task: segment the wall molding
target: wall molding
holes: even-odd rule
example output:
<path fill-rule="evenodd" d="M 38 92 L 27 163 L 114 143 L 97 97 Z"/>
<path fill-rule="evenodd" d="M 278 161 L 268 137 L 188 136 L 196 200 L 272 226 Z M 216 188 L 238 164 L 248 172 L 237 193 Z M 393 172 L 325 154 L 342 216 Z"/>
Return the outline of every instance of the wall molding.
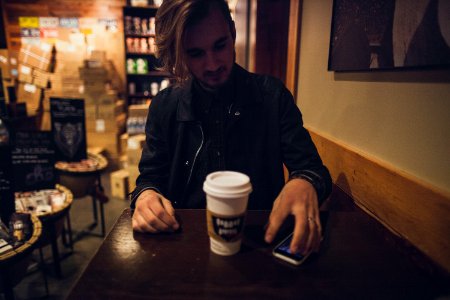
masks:
<path fill-rule="evenodd" d="M 355 200 L 356 204 L 375 218 L 395 234 L 407 240 L 437 264 L 450 274 L 450 195 L 427 183 L 388 164 L 332 138 L 311 128 L 307 128 L 325 164 L 329 169 L 334 183 Z"/>

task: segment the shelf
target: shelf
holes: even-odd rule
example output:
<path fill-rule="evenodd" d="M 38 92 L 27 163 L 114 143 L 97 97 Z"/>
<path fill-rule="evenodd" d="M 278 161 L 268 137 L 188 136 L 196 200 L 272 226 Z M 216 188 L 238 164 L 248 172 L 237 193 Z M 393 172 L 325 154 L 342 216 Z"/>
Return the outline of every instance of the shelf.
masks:
<path fill-rule="evenodd" d="M 139 93 L 137 94 L 128 94 L 128 97 L 131 98 L 151 98 L 154 96 L 150 95 L 150 93 L 146 95 L 143 93 Z"/>
<path fill-rule="evenodd" d="M 150 53 L 149 51 L 149 53 L 133 52 L 126 52 L 126 55 L 129 56 L 155 56 L 155 53 Z"/>
<path fill-rule="evenodd" d="M 170 77 L 170 74 L 166 72 L 160 71 L 150 71 L 150 72 L 143 74 L 132 74 L 128 73 L 125 75 L 130 76 L 155 76 L 166 77 Z"/>
<path fill-rule="evenodd" d="M 123 11 L 124 29 L 123 33 L 125 50 L 125 71 L 129 66 L 131 71 L 136 70 L 138 61 L 141 64 L 139 70 L 143 71 L 147 70 L 147 73 L 142 74 L 132 73 L 126 73 L 125 79 L 128 93 L 130 84 L 135 86 L 130 90 L 137 93 L 133 94 L 125 93 L 127 105 L 134 103 L 145 101 L 152 98 L 150 92 L 151 84 L 155 82 L 159 84 L 162 80 L 172 77 L 170 73 L 156 70 L 161 64 L 154 53 L 155 25 L 155 18 L 157 10 L 160 6 L 150 5 L 147 6 L 127 6 L 123 7 Z M 145 49 L 149 51 L 146 52 L 138 52 Z M 144 60 L 145 65 L 141 60 Z"/>
<path fill-rule="evenodd" d="M 155 34 L 133 34 L 125 33 L 125 38 L 129 37 L 132 38 L 144 38 L 155 37 Z"/>
<path fill-rule="evenodd" d="M 128 5 L 124 7 L 127 10 L 135 10 L 137 12 L 141 12 L 142 10 L 143 9 L 156 10 L 160 7 L 155 5 L 138 6 L 134 6 Z"/>

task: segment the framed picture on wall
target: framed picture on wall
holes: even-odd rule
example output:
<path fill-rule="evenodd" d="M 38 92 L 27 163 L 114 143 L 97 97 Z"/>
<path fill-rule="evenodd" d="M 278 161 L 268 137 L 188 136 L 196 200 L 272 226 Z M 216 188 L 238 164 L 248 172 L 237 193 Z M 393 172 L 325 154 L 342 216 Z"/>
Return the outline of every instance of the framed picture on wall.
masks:
<path fill-rule="evenodd" d="M 450 0 L 334 0 L 329 53 L 328 70 L 337 71 L 365 71 L 369 70 L 420 67 L 450 67 Z"/>

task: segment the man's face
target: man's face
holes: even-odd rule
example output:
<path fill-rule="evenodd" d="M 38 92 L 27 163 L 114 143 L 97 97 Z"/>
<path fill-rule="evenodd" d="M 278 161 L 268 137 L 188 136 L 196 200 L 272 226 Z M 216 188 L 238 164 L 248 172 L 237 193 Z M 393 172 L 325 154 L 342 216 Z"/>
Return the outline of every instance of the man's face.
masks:
<path fill-rule="evenodd" d="M 235 33 L 233 27 L 233 34 L 231 31 L 229 25 L 222 14 L 218 9 L 212 8 L 208 16 L 195 25 L 186 28 L 184 39 L 185 59 L 186 64 L 189 70 L 194 77 L 199 80 L 202 86 L 208 89 L 213 90 L 222 86 L 229 78 L 234 61 L 234 37 Z"/>

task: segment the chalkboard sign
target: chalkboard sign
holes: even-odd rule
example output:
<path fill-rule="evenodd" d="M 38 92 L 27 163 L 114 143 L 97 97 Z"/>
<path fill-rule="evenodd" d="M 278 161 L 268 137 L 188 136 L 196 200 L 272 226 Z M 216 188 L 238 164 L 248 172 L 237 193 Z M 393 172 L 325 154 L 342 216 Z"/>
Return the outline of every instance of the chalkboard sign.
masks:
<path fill-rule="evenodd" d="M 10 136 L 8 129 L 3 119 L 0 118 L 0 217 L 4 223 L 8 224 L 10 215 L 15 211 L 13 183 L 13 177 L 11 159 Z"/>
<path fill-rule="evenodd" d="M 80 99 L 54 98 L 50 98 L 51 122 L 51 126 L 55 145 L 56 155 L 56 161 L 65 161 L 70 162 L 79 161 L 87 158 L 86 132 L 85 125 L 84 100 Z"/>
<path fill-rule="evenodd" d="M 14 191 L 29 191 L 54 188 L 56 182 L 55 173 L 55 153 L 53 137 L 51 131 L 17 131 L 15 134 L 11 153 L 14 177 Z"/>

